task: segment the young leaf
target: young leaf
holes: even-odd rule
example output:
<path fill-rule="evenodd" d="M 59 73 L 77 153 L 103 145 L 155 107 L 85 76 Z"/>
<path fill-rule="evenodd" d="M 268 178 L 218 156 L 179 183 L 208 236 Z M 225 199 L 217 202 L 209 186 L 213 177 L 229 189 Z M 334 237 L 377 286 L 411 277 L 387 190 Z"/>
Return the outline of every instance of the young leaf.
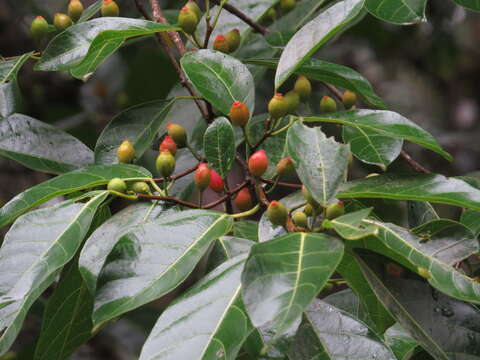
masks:
<path fill-rule="evenodd" d="M 242 101 L 249 109 L 252 114 L 254 111 L 255 90 L 253 78 L 246 66 L 236 59 L 228 55 L 215 51 L 203 49 L 194 52 L 190 52 L 183 56 L 180 62 L 183 69 L 189 79 L 201 95 L 217 109 L 224 114 L 228 114 L 232 105 L 236 101 Z"/>
<path fill-rule="evenodd" d="M 392 23 L 404 25 L 420 23 L 426 22 L 425 11 L 427 0 L 365 0 L 365 7 L 371 14 L 380 19 Z"/>
<path fill-rule="evenodd" d="M 27 312 L 32 304 L 51 283 L 63 265 L 70 261 L 78 249 L 89 228 L 98 206 L 109 196 L 107 191 L 92 193 L 92 199 L 86 203 L 76 203 L 72 201 L 67 201 L 54 206 L 30 212 L 17 220 L 6 235 L 0 251 L 0 293 L 0 327 L 3 331 L 0 337 L 0 355 L 7 351 L 17 336 Z"/>
<path fill-rule="evenodd" d="M 298 175 L 302 182 L 311 193 L 315 200 L 322 205 L 326 205 L 336 196 L 337 190 L 344 180 L 348 164 L 349 145 L 339 144 L 332 138 L 327 138 L 325 134 L 319 129 L 310 128 L 304 125 L 299 121 L 289 129 L 287 137 L 287 152 L 292 158 Z"/>
<path fill-rule="evenodd" d="M 308 23 L 294 35 L 287 45 L 283 52 L 279 62 L 275 77 L 275 88 L 279 88 L 301 65 L 323 45 L 334 36 L 355 20 L 362 12 L 364 0 L 347 0 L 336 3 L 322 12 L 313 20 Z"/>
<path fill-rule="evenodd" d="M 221 265 L 206 276 L 190 290 L 181 297 L 161 315 L 143 347 L 140 360 L 162 359 L 166 360 L 189 359 L 235 359 L 244 341 L 253 329 L 242 303 L 240 293 L 241 284 L 240 280 L 246 256 L 240 255 Z"/>
<path fill-rule="evenodd" d="M 341 260 L 343 253 L 343 245 L 341 241 L 326 234 L 310 233 L 291 233 L 266 242 L 257 244 L 252 247 L 242 276 L 243 298 L 247 311 L 255 327 L 268 326 L 275 339 L 299 325 L 302 312 L 321 290 Z"/>
<path fill-rule="evenodd" d="M 205 155 L 209 163 L 218 173 L 224 179 L 228 174 L 235 160 L 235 134 L 232 126 L 229 120 L 224 117 L 219 117 L 208 127 L 204 135 L 204 147 Z"/>
<path fill-rule="evenodd" d="M 70 171 L 76 168 L 94 163 L 93 162 L 93 152 L 85 145 L 77 139 L 61 130 L 57 128 L 27 116 L 19 114 L 14 114 L 5 119 L 0 122 L 0 155 L 7 157 L 35 170 L 58 174 Z"/>
<path fill-rule="evenodd" d="M 347 240 L 356 240 L 376 234 L 378 230 L 375 225 L 369 225 L 365 226 L 362 222 L 371 212 L 372 208 L 368 208 L 354 212 L 352 212 L 329 221 L 328 224 L 332 226 L 338 234 L 343 238 Z"/>
<path fill-rule="evenodd" d="M 25 212 L 53 198 L 82 190 L 104 185 L 108 183 L 111 179 L 116 177 L 124 179 L 148 179 L 153 176 L 145 169 L 134 165 L 124 165 L 104 166 L 91 166 L 79 169 L 66 173 L 37 185 L 17 195 L 0 209 L 0 227 L 3 227 Z"/>
<path fill-rule="evenodd" d="M 440 145 L 434 137 L 416 124 L 396 113 L 391 111 L 359 110 L 349 110 L 320 116 L 301 118 L 305 122 L 329 122 L 352 126 L 363 129 L 371 130 L 388 137 L 403 139 L 418 144 L 435 152 L 441 155 L 446 159 L 452 161 L 451 155 L 444 151 Z"/>

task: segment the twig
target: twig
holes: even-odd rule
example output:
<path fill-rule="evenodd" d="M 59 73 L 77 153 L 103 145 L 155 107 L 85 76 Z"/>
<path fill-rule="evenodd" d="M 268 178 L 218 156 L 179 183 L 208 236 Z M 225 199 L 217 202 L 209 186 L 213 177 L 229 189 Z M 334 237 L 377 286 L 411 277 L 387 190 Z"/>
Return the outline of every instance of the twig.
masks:
<path fill-rule="evenodd" d="M 197 163 L 196 165 L 181 172 L 171 176 L 170 179 L 172 180 L 176 180 L 192 173 L 197 169 L 200 163 Z M 156 182 L 163 182 L 164 180 L 164 178 L 156 178 L 152 180 Z"/>
<path fill-rule="evenodd" d="M 330 84 L 322 82 L 322 85 L 325 87 L 341 102 L 343 101 L 343 96 L 341 92 L 334 86 Z"/>
<path fill-rule="evenodd" d="M 272 184 L 272 185 L 276 183 L 276 185 L 286 187 L 298 189 L 302 189 L 302 185 L 301 184 L 297 184 L 281 182 L 276 182 L 273 180 L 262 178 L 260 178 L 260 181 L 268 184 Z"/>
<path fill-rule="evenodd" d="M 164 18 L 163 12 L 157 0 L 150 0 L 150 4 L 153 12 L 153 18 L 154 18 L 156 22 L 158 22 L 162 24 L 169 24 L 165 17 Z M 178 50 L 180 55 L 182 56 L 184 55 L 186 51 L 185 46 L 180 36 L 177 31 L 168 31 L 168 34 L 174 43 Z"/>
<path fill-rule="evenodd" d="M 259 24 L 252 19 L 246 15 L 241 11 L 235 7 L 227 3 L 223 4 L 223 8 L 237 17 L 264 36 L 268 34 L 268 29 Z M 221 0 L 212 0 L 215 4 L 220 5 L 221 5 Z"/>
<path fill-rule="evenodd" d="M 419 173 L 430 174 L 431 172 L 427 169 L 425 168 L 412 158 L 406 151 L 402 150 L 401 153 L 401 155 L 407 162 L 412 169 Z"/>

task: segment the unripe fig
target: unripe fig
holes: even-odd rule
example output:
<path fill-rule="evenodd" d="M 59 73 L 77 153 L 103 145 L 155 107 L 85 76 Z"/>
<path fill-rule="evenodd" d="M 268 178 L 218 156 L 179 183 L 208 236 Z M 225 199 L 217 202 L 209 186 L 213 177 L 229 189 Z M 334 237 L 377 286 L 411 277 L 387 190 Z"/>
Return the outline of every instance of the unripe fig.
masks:
<path fill-rule="evenodd" d="M 290 11 L 296 7 L 296 0 L 281 0 L 280 4 L 280 8 L 283 13 L 286 13 Z"/>
<path fill-rule="evenodd" d="M 345 209 L 344 204 L 342 201 L 338 201 L 338 202 L 328 205 L 326 211 L 326 218 L 331 220 L 336 218 L 345 214 Z"/>
<path fill-rule="evenodd" d="M 117 158 L 120 164 L 121 163 L 131 163 L 133 160 L 135 156 L 135 150 L 132 143 L 128 140 L 124 140 L 121 144 L 117 150 Z"/>
<path fill-rule="evenodd" d="M 125 181 L 119 178 L 114 178 L 110 180 L 107 186 L 107 189 L 111 191 L 115 191 L 121 193 L 125 193 L 127 189 L 127 185 L 126 185 Z"/>
<path fill-rule="evenodd" d="M 356 104 L 357 100 L 357 96 L 355 93 L 348 90 L 346 90 L 343 95 L 342 97 L 342 101 L 346 109 L 350 109 L 351 108 Z"/>
<path fill-rule="evenodd" d="M 236 197 L 235 196 L 234 202 L 238 209 L 243 212 L 246 211 L 250 210 L 253 206 L 253 201 L 252 197 L 248 188 L 242 188 L 244 189 L 240 190 Z"/>
<path fill-rule="evenodd" d="M 307 217 L 311 217 L 317 214 L 313 206 L 309 203 L 305 206 L 304 210 L 304 214 L 305 213 Z"/>
<path fill-rule="evenodd" d="M 288 211 L 286 207 L 280 202 L 276 201 L 272 201 L 269 205 L 267 209 L 267 216 L 272 224 L 276 225 L 283 226 L 286 224 L 288 217 Z"/>
<path fill-rule="evenodd" d="M 250 113 L 248 108 L 245 104 L 240 101 L 235 101 L 232 106 L 229 113 L 229 117 L 233 125 L 236 126 L 242 127 L 246 125 L 250 117 Z"/>
<path fill-rule="evenodd" d="M 167 150 L 163 150 L 157 158 L 156 161 L 156 167 L 160 174 L 165 178 L 169 177 L 174 171 L 175 170 L 176 162 L 175 157 Z"/>
<path fill-rule="evenodd" d="M 101 8 L 101 15 L 104 17 L 118 17 L 120 12 L 119 6 L 117 4 L 114 0 L 103 0 L 103 2 Z"/>
<path fill-rule="evenodd" d="M 166 136 L 160 144 L 159 149 L 160 152 L 167 150 L 173 155 L 175 155 L 177 151 L 177 146 L 175 142 L 171 136 Z"/>
<path fill-rule="evenodd" d="M 295 225 L 295 226 L 303 228 L 308 228 L 308 218 L 305 212 L 301 211 L 297 211 L 293 214 L 292 218 L 293 222 Z"/>
<path fill-rule="evenodd" d="M 194 176 L 194 180 L 195 184 L 199 189 L 202 192 L 209 186 L 211 178 L 211 170 L 209 169 L 207 164 L 203 163 L 201 163 L 195 172 Z"/>
<path fill-rule="evenodd" d="M 80 18 L 83 13 L 84 9 L 83 5 L 80 0 L 71 0 L 68 6 L 68 16 L 75 22 L 77 22 Z"/>
<path fill-rule="evenodd" d="M 227 39 L 224 35 L 220 34 L 221 35 L 217 35 L 214 41 L 213 45 L 213 49 L 221 52 L 227 54 L 231 52 L 230 49 L 229 44 Z"/>
<path fill-rule="evenodd" d="M 394 263 L 387 263 L 386 266 L 386 271 L 389 276 L 396 278 L 402 278 L 405 272 L 405 270 L 400 266 Z"/>
<path fill-rule="evenodd" d="M 182 148 L 186 146 L 187 141 L 187 137 L 186 130 L 180 125 L 172 123 L 171 123 L 167 125 L 167 132 L 170 137 L 172 137 L 178 148 Z"/>
<path fill-rule="evenodd" d="M 141 194 L 148 194 L 151 192 L 150 189 L 149 185 L 147 183 L 140 181 L 136 182 L 135 182 L 131 185 L 131 189 L 134 193 Z"/>
<path fill-rule="evenodd" d="M 270 8 L 267 13 L 266 16 L 266 18 L 273 22 L 275 21 L 277 17 L 277 13 L 275 9 L 274 8 Z"/>
<path fill-rule="evenodd" d="M 286 177 L 292 175 L 295 171 L 294 165 L 292 160 L 291 157 L 285 157 L 278 162 L 276 169 L 277 175 L 280 177 Z"/>
<path fill-rule="evenodd" d="M 306 187 L 307 186 L 303 185 L 302 186 L 301 190 L 304 197 L 306 201 L 310 204 L 312 204 L 312 206 L 316 207 L 317 203 L 318 204 L 316 200 L 315 200 L 310 192 Z"/>
<path fill-rule="evenodd" d="M 238 29 L 234 29 L 230 31 L 229 31 L 225 36 L 227 40 L 229 48 L 229 52 L 233 52 L 238 49 L 239 46 L 241 41 L 240 31 Z"/>
<path fill-rule="evenodd" d="M 72 21 L 70 17 L 68 15 L 61 13 L 56 13 L 54 16 L 54 24 L 55 28 L 59 31 L 63 31 L 72 25 Z"/>
<path fill-rule="evenodd" d="M 199 22 L 199 19 L 194 11 L 191 10 L 187 7 L 183 7 L 180 12 L 178 18 L 178 22 L 183 31 L 188 34 L 193 34 L 195 31 Z"/>
<path fill-rule="evenodd" d="M 278 93 L 274 95 L 274 96 L 270 101 L 268 105 L 268 111 L 271 117 L 275 119 L 281 118 L 287 114 L 289 110 L 289 106 L 288 102 L 282 94 Z"/>
<path fill-rule="evenodd" d="M 288 113 L 293 114 L 296 112 L 300 103 L 300 97 L 298 93 L 293 90 L 286 93 L 285 98 L 287 102 L 288 106 Z"/>
<path fill-rule="evenodd" d="M 320 104 L 320 108 L 321 112 L 326 113 L 336 112 L 337 110 L 337 105 L 335 101 L 335 100 L 328 96 L 324 96 L 321 101 Z"/>
<path fill-rule="evenodd" d="M 188 0 L 186 4 L 185 3 L 185 7 L 189 8 L 190 10 L 194 12 L 198 19 L 199 21 L 202 17 L 202 12 L 200 8 L 196 2 L 194 1 L 196 0 Z"/>
<path fill-rule="evenodd" d="M 210 182 L 209 187 L 214 191 L 218 193 L 220 193 L 224 191 L 224 184 L 223 180 L 219 174 L 213 169 L 211 169 L 210 172 Z"/>
<path fill-rule="evenodd" d="M 48 28 L 49 26 L 47 21 L 41 16 L 38 16 L 32 21 L 31 26 L 31 33 L 33 38 L 37 40 L 41 39 L 47 35 L 49 31 Z"/>
<path fill-rule="evenodd" d="M 310 98 L 311 94 L 312 88 L 311 84 L 308 78 L 302 75 L 300 75 L 296 81 L 294 87 L 294 89 L 299 95 L 302 100 L 306 100 Z"/>
<path fill-rule="evenodd" d="M 248 166 L 249 170 L 253 176 L 258 177 L 259 177 L 264 174 L 268 167 L 268 159 L 265 150 L 258 150 L 258 151 L 251 155 L 248 161 Z"/>

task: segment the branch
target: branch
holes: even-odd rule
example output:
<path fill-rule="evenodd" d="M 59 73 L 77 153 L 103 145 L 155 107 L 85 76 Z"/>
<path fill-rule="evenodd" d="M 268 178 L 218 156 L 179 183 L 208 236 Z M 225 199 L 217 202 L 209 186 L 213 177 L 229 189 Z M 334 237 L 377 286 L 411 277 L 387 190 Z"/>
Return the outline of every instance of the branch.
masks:
<path fill-rule="evenodd" d="M 427 169 L 425 168 L 412 158 L 406 151 L 402 150 L 400 155 L 404 158 L 412 169 L 417 172 L 420 173 L 430 174 L 431 172 Z"/>
<path fill-rule="evenodd" d="M 302 185 L 301 184 L 297 184 L 274 181 L 269 179 L 261 178 L 259 180 L 265 183 L 274 185 L 275 184 L 279 186 L 282 186 L 297 189 L 301 189 L 302 187 Z"/>
<path fill-rule="evenodd" d="M 235 7 L 227 3 L 225 3 L 224 5 L 223 3 L 223 8 L 237 17 L 264 36 L 268 34 L 268 29 L 259 24 L 245 14 Z M 221 0 L 212 0 L 212 2 L 218 5 L 221 5 Z"/>
<path fill-rule="evenodd" d="M 341 92 L 334 86 L 330 84 L 323 82 L 322 81 L 322 85 L 328 89 L 341 103 L 343 100 L 343 96 Z"/>
<path fill-rule="evenodd" d="M 158 22 L 162 24 L 169 24 L 165 17 L 164 18 L 163 12 L 157 0 L 150 0 L 150 4 L 153 12 L 153 16 L 156 22 Z M 186 51 L 185 46 L 180 36 L 177 31 L 168 31 L 168 34 L 174 43 L 178 50 L 180 55 L 182 56 L 184 55 Z"/>
<path fill-rule="evenodd" d="M 171 180 L 176 180 L 192 173 L 197 169 L 200 163 L 200 162 L 194 166 L 183 171 L 170 177 Z M 162 176 L 161 178 L 154 178 L 153 181 L 158 182 L 162 182 L 165 180 Z"/>

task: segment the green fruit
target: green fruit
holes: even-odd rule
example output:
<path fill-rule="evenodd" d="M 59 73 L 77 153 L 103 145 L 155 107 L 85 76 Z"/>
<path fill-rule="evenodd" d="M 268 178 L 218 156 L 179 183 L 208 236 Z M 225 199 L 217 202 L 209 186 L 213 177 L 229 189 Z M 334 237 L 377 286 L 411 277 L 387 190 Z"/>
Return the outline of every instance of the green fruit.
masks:
<path fill-rule="evenodd" d="M 267 216 L 272 224 L 281 226 L 285 226 L 287 222 L 288 216 L 288 211 L 286 207 L 280 202 L 276 201 L 272 201 L 269 205 L 267 209 Z"/>
<path fill-rule="evenodd" d="M 230 31 L 229 31 L 225 36 L 227 40 L 230 52 L 235 52 L 233 51 L 237 50 L 240 45 L 241 39 L 240 33 L 238 29 L 234 29 Z"/>
<path fill-rule="evenodd" d="M 83 5 L 80 0 L 71 0 L 68 6 L 68 14 L 73 21 L 76 22 L 78 21 L 83 13 L 84 9 Z"/>
<path fill-rule="evenodd" d="M 328 96 L 324 96 L 321 101 L 320 104 L 320 108 L 321 112 L 326 113 L 336 112 L 337 110 L 337 104 L 335 101 L 335 100 Z"/>
<path fill-rule="evenodd" d="M 199 22 L 199 20 L 197 16 L 194 11 L 191 10 L 187 7 L 183 7 L 180 12 L 178 18 L 178 22 L 183 31 L 188 34 L 193 34 L 195 31 Z"/>
<path fill-rule="evenodd" d="M 328 206 L 326 210 L 326 218 L 331 220 L 336 218 L 345 214 L 345 210 L 344 203 L 340 201 L 337 202 L 329 205 Z"/>
<path fill-rule="evenodd" d="M 307 217 L 311 217 L 315 215 L 315 210 L 313 206 L 310 203 L 306 205 L 304 209 L 304 213 L 305 213 Z"/>
<path fill-rule="evenodd" d="M 115 191 L 121 193 L 125 193 L 127 189 L 127 185 L 126 185 L 125 181 L 119 178 L 114 178 L 110 180 L 107 186 L 107 189 L 111 191 Z"/>
<path fill-rule="evenodd" d="M 294 224 L 298 227 L 304 228 L 308 228 L 308 218 L 306 213 L 301 211 L 297 211 L 293 214 L 292 219 Z"/>
<path fill-rule="evenodd" d="M 220 34 L 221 35 L 217 35 L 214 41 L 213 45 L 213 49 L 220 52 L 227 54 L 231 52 L 229 45 L 229 43 L 227 39 L 224 35 Z"/>
<path fill-rule="evenodd" d="M 104 17 L 118 17 L 120 12 L 120 10 L 117 4 L 114 0 L 103 0 L 103 2 L 101 8 L 101 15 Z"/>
<path fill-rule="evenodd" d="M 277 13 L 275 9 L 274 8 L 270 8 L 267 13 L 265 17 L 273 22 L 275 21 L 277 17 Z"/>
<path fill-rule="evenodd" d="M 140 181 L 136 182 L 135 182 L 131 185 L 131 189 L 134 193 L 141 194 L 149 194 L 151 193 L 149 185 L 147 183 Z"/>
<path fill-rule="evenodd" d="M 278 162 L 276 169 L 277 175 L 280 177 L 287 177 L 291 175 L 295 172 L 295 168 L 291 157 L 285 157 Z"/>
<path fill-rule="evenodd" d="M 309 204 L 311 204 L 314 208 L 318 206 L 318 202 L 315 200 L 310 192 L 305 186 L 306 185 L 302 185 L 302 189 L 301 190 L 304 197 Z"/>
<path fill-rule="evenodd" d="M 69 27 L 73 24 L 71 18 L 67 15 L 62 13 L 58 13 L 54 15 L 54 24 L 55 28 L 59 31 L 63 31 Z"/>
<path fill-rule="evenodd" d="M 176 144 L 178 148 L 182 148 L 186 146 L 187 141 L 187 137 L 186 130 L 180 125 L 172 123 L 168 124 L 167 125 L 167 132 L 169 137 L 173 138 L 173 139 Z"/>
<path fill-rule="evenodd" d="M 124 140 L 121 144 L 117 150 L 117 158 L 120 164 L 121 163 L 131 163 L 133 160 L 135 156 L 135 150 L 132 143 L 128 140 Z"/>
<path fill-rule="evenodd" d="M 342 101 L 346 109 L 350 109 L 351 108 L 356 104 L 357 100 L 357 95 L 354 93 L 348 90 L 346 90 L 343 95 L 342 97 Z"/>
<path fill-rule="evenodd" d="M 169 177 L 174 171 L 175 169 L 176 164 L 176 160 L 174 156 L 168 151 L 162 151 L 156 160 L 156 167 L 159 173 L 165 178 Z"/>
<path fill-rule="evenodd" d="M 288 106 L 288 113 L 293 114 L 296 112 L 300 103 L 300 97 L 298 93 L 296 91 L 292 90 L 287 93 L 284 98 L 286 99 Z"/>
<path fill-rule="evenodd" d="M 273 119 L 278 119 L 288 114 L 289 106 L 288 102 L 282 94 L 278 93 L 274 95 L 274 96 L 270 101 L 268 105 L 268 111 L 270 115 Z"/>
<path fill-rule="evenodd" d="M 302 100 L 306 100 L 310 98 L 312 89 L 311 83 L 310 83 L 309 79 L 302 75 L 300 76 L 299 76 L 295 83 L 294 87 L 294 91 L 296 91 L 299 95 Z"/>
<path fill-rule="evenodd" d="M 296 0 L 281 0 L 280 4 L 280 8 L 283 13 L 286 13 L 292 10 L 296 7 Z"/>
<path fill-rule="evenodd" d="M 186 7 L 193 11 L 199 20 L 202 18 L 202 12 L 200 8 L 195 1 L 196 0 L 189 0 L 185 5 L 184 7 Z"/>
<path fill-rule="evenodd" d="M 49 26 L 47 21 L 41 16 L 38 16 L 32 21 L 31 26 L 31 33 L 33 38 L 37 40 L 41 39 L 47 35 L 49 31 Z"/>

